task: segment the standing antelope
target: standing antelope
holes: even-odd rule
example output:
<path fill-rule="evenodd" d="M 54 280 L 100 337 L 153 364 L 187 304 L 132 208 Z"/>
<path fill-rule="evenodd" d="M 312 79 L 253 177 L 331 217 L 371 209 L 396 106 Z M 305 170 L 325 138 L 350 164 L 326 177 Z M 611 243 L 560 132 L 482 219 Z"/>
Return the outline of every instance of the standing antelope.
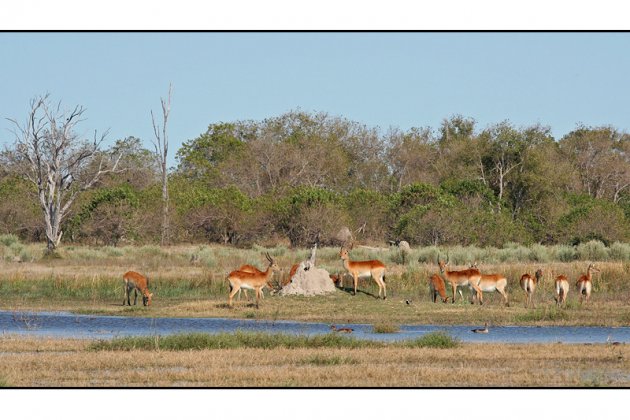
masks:
<path fill-rule="evenodd" d="M 130 307 L 130 294 L 133 289 L 134 293 L 134 305 L 137 305 L 137 300 L 138 290 L 142 295 L 142 301 L 144 306 L 150 306 L 153 294 L 148 290 L 149 280 L 137 272 L 131 271 L 127 271 L 123 276 L 125 295 L 123 302 L 123 307 L 125 304 L 125 300 Z"/>
<path fill-rule="evenodd" d="M 558 275 L 555 280 L 555 291 L 556 295 L 554 299 L 555 299 L 557 305 L 559 306 L 566 302 L 566 300 L 569 290 L 569 283 L 568 279 L 566 275 Z"/>
<path fill-rule="evenodd" d="M 520 285 L 522 289 L 526 292 L 526 298 L 527 296 L 525 307 L 527 308 L 531 304 L 535 308 L 533 301 L 533 294 L 535 290 L 538 283 L 542 281 L 543 277 L 543 273 L 542 269 L 538 269 L 535 273 L 535 277 L 533 277 L 527 273 L 522 275 L 520 281 Z"/>
<path fill-rule="evenodd" d="M 240 267 L 237 271 L 239 271 L 251 273 L 265 273 L 256 267 L 252 265 L 248 264 L 245 264 Z M 241 290 L 243 290 L 246 299 L 249 300 L 247 289 L 243 288 L 242 289 L 238 291 L 238 298 L 240 301 L 241 297 Z M 269 287 L 272 292 L 272 296 L 274 288 L 270 282 L 268 282 L 267 287 Z M 262 288 L 261 291 L 261 298 L 264 299 L 264 294 Z"/>
<path fill-rule="evenodd" d="M 343 266 L 353 277 L 353 287 L 354 285 L 353 295 L 356 295 L 358 280 L 359 277 L 372 277 L 379 287 L 379 299 L 381 296 L 381 292 L 383 292 L 383 299 L 386 299 L 385 269 L 385 265 L 379 260 L 357 261 L 351 261 L 349 258 L 348 251 L 343 246 L 340 251 L 340 257 L 343 261 Z M 343 283 L 342 278 L 339 282 Z M 342 283 L 340 287 L 344 287 Z"/>
<path fill-rule="evenodd" d="M 439 255 L 437 262 L 443 277 L 451 284 L 453 295 L 452 303 L 455 303 L 456 292 L 457 286 L 469 286 L 475 290 L 477 299 L 482 306 L 483 302 L 483 297 L 482 292 L 478 285 L 481 279 L 481 272 L 477 269 L 470 268 L 466 270 L 454 271 L 448 271 L 447 266 L 449 262 L 449 258 L 447 256 L 447 261 L 439 260 Z"/>
<path fill-rule="evenodd" d="M 269 281 L 274 272 L 279 270 L 278 266 L 268 253 L 266 253 L 266 257 L 269 262 L 269 266 L 265 272 L 257 272 L 233 271 L 227 275 L 230 287 L 230 291 L 228 301 L 228 306 L 232 307 L 232 300 L 235 294 L 241 289 L 252 289 L 256 291 L 256 307 L 258 308 L 261 294 L 264 287 L 271 287 Z"/>
<path fill-rule="evenodd" d="M 498 274 L 481 274 L 481 279 L 478 285 L 482 292 L 498 292 L 502 296 L 504 304 L 509 307 L 508 297 L 507 293 L 505 289 L 507 285 L 507 279 L 505 276 Z M 476 262 L 469 267 L 472 269 L 478 269 L 477 262 Z M 470 299 L 474 301 L 475 295 Z M 472 287 L 471 290 L 472 293 Z"/>
<path fill-rule="evenodd" d="M 443 303 L 447 303 L 449 298 L 446 293 L 445 284 L 443 279 L 437 274 L 433 274 L 429 279 L 429 283 L 432 302 L 436 304 L 438 293 L 441 298 Z"/>
<path fill-rule="evenodd" d="M 580 295 L 579 300 L 581 304 L 584 296 L 587 304 L 589 302 L 592 288 L 592 271 L 600 272 L 592 262 L 587 269 L 587 273 L 580 276 L 576 283 L 577 290 Z"/>

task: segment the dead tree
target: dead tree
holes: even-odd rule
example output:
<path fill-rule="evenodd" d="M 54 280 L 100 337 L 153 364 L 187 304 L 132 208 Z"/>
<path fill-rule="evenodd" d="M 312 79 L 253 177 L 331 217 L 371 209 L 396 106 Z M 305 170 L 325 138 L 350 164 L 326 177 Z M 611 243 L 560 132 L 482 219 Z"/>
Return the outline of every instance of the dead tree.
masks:
<path fill-rule="evenodd" d="M 169 203 L 168 180 L 167 166 L 168 146 L 167 127 L 168 119 L 170 112 L 171 103 L 172 85 L 169 84 L 168 98 L 166 102 L 163 98 L 160 98 L 162 109 L 163 122 L 160 134 L 160 126 L 156 122 L 152 109 L 151 112 L 152 121 L 155 138 L 152 142 L 155 148 L 155 152 L 156 158 L 161 169 L 162 187 L 162 214 L 163 216 L 162 221 L 161 244 L 164 245 L 169 242 L 169 232 L 170 228 L 169 211 Z"/>
<path fill-rule="evenodd" d="M 36 186 L 40 205 L 45 219 L 47 244 L 47 253 L 53 253 L 59 244 L 63 235 L 61 225 L 78 194 L 94 186 L 103 174 L 116 171 L 122 154 L 115 158 L 100 151 L 100 146 L 108 132 L 98 137 L 95 131 L 93 140 L 80 139 L 75 130 L 78 123 L 82 121 L 85 110 L 82 106 L 77 106 L 70 111 L 63 110 L 60 103 L 54 105 L 50 103 L 48 94 L 31 100 L 27 121 L 22 125 L 14 119 L 7 119 L 15 125 L 13 132 L 16 138 L 14 150 L 6 150 L 5 159 L 15 172 Z"/>

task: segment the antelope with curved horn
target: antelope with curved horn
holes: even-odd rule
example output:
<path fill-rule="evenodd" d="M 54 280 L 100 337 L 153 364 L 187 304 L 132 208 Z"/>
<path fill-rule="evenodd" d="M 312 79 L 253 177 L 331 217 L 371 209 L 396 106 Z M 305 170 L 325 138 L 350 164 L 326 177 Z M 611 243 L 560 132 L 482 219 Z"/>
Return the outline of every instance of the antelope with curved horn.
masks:
<path fill-rule="evenodd" d="M 263 274 L 265 273 L 253 265 L 245 264 L 240 267 L 237 271 L 252 273 L 258 273 Z M 238 291 L 238 299 L 241 300 L 241 290 L 243 291 L 247 300 L 249 300 L 247 289 L 243 288 Z M 271 290 L 273 295 L 274 288 L 271 282 L 267 282 L 267 287 Z M 261 289 L 261 298 L 264 299 L 263 289 Z"/>
<path fill-rule="evenodd" d="M 520 281 L 520 285 L 522 289 L 526 292 L 526 302 L 525 306 L 526 308 L 530 306 L 530 303 L 535 309 L 535 305 L 533 302 L 533 295 L 538 283 L 542 282 L 543 277 L 543 273 L 542 269 L 538 269 L 535 273 L 535 277 L 533 277 L 527 273 L 522 275 Z"/>
<path fill-rule="evenodd" d="M 478 269 L 470 268 L 465 270 L 453 271 L 446 270 L 450 259 L 447 253 L 447 261 L 440 260 L 438 255 L 437 263 L 442 275 L 451 285 L 453 293 L 453 298 L 452 303 L 455 303 L 456 291 L 458 286 L 470 286 L 475 291 L 477 300 L 479 301 L 480 305 L 483 305 L 483 297 L 482 292 L 478 285 L 481 279 L 481 274 Z"/>
<path fill-rule="evenodd" d="M 341 247 L 339 256 L 342 259 L 344 268 L 353 276 L 353 287 L 354 285 L 353 295 L 356 295 L 358 280 L 359 277 L 372 277 L 379 287 L 379 299 L 383 293 L 383 299 L 386 299 L 385 267 L 385 266 L 380 260 L 354 261 L 350 260 L 347 249 Z M 342 283 L 342 279 L 339 281 Z"/>
<path fill-rule="evenodd" d="M 252 289 L 256 291 L 256 307 L 258 308 L 261 294 L 264 287 L 270 287 L 270 283 L 269 281 L 274 272 L 279 270 L 279 267 L 267 252 L 265 255 L 269 263 L 268 269 L 264 272 L 253 273 L 235 270 L 229 273 L 227 277 L 230 287 L 230 291 L 228 301 L 228 306 L 232 307 L 232 300 L 235 294 L 241 289 Z"/>
<path fill-rule="evenodd" d="M 592 271 L 600 272 L 592 262 L 588 267 L 586 274 L 581 275 L 576 282 L 576 286 L 580 296 L 579 300 L 581 304 L 584 297 L 587 303 L 589 302 L 592 289 Z"/>

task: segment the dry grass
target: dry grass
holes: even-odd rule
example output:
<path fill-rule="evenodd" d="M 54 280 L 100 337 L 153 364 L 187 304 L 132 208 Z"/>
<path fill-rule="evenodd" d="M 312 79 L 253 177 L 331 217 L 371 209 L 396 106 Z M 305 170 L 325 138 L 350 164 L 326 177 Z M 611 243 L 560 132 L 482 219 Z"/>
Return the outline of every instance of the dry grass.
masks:
<path fill-rule="evenodd" d="M 7 386 L 88 386 L 102 386 L 239 387 L 324 387 L 387 387 L 498 386 L 502 387 L 527 386 L 630 386 L 630 345 L 531 345 L 463 344 L 455 348 L 364 348 L 352 350 L 343 348 L 224 349 L 187 351 L 89 351 L 90 342 L 77 340 L 40 340 L 2 337 L 0 341 L 0 380 Z"/>

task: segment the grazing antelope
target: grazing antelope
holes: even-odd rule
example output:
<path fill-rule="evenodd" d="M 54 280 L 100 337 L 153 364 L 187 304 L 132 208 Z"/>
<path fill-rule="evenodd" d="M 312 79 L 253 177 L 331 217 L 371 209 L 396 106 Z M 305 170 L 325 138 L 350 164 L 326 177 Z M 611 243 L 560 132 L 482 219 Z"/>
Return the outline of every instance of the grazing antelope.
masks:
<path fill-rule="evenodd" d="M 555 280 L 555 292 L 556 296 L 554 298 L 558 306 L 566 303 L 566 299 L 569 291 L 569 283 L 568 279 L 566 275 L 558 275 Z"/>
<path fill-rule="evenodd" d="M 339 274 L 329 274 L 329 276 L 332 282 L 336 285 L 341 281 L 341 275 Z"/>
<path fill-rule="evenodd" d="M 488 326 L 487 322 L 484 323 L 484 327 L 483 329 L 479 328 L 472 329 L 471 331 L 474 333 L 489 333 Z"/>
<path fill-rule="evenodd" d="M 385 265 L 382 262 L 377 260 L 359 261 L 353 261 L 349 259 L 348 251 L 343 246 L 340 251 L 340 257 L 343 261 L 343 266 L 353 277 L 353 287 L 354 285 L 353 295 L 356 295 L 358 280 L 359 277 L 372 277 L 379 287 L 379 299 L 382 291 L 383 295 L 383 299 L 386 299 Z"/>
<path fill-rule="evenodd" d="M 252 289 L 256 291 L 256 307 L 258 308 L 261 294 L 264 287 L 271 287 L 270 282 L 269 281 L 274 272 L 279 270 L 278 266 L 268 253 L 266 253 L 266 257 L 269 262 L 269 266 L 265 272 L 257 272 L 232 271 L 227 277 L 230 287 L 230 291 L 228 301 L 228 306 L 232 307 L 232 300 L 235 294 L 241 289 Z"/>
<path fill-rule="evenodd" d="M 584 296 L 587 304 L 589 302 L 592 288 L 592 271 L 600 272 L 592 262 L 587 269 L 587 273 L 580 276 L 576 282 L 576 286 L 580 296 L 579 300 L 581 304 Z"/>
<path fill-rule="evenodd" d="M 482 274 L 481 279 L 478 285 L 482 292 L 498 292 L 502 296 L 504 304 L 509 307 L 508 295 L 505 289 L 507 286 L 507 279 L 505 276 L 498 274 Z M 478 269 L 477 262 L 476 262 L 469 267 L 472 269 Z M 472 299 L 474 302 L 475 295 L 472 295 Z M 472 287 L 471 290 L 472 293 Z"/>
<path fill-rule="evenodd" d="M 138 304 L 137 303 L 138 290 L 142 295 L 142 301 L 144 306 L 150 306 L 153 294 L 148 290 L 149 280 L 145 277 L 138 273 L 133 271 L 128 271 L 123 276 L 125 295 L 123 302 L 123 307 L 125 304 L 125 299 L 130 307 L 130 294 L 133 289 L 134 293 L 134 305 Z"/>
<path fill-rule="evenodd" d="M 532 298 L 538 283 L 542 281 L 543 277 L 543 273 L 542 269 L 538 269 L 535 273 L 535 277 L 533 277 L 527 273 L 522 275 L 520 281 L 520 285 L 522 289 L 526 292 L 527 297 L 525 307 L 527 308 L 531 304 L 535 308 Z"/>
<path fill-rule="evenodd" d="M 429 283 L 432 302 L 436 303 L 438 293 L 441 298 L 443 303 L 447 303 L 449 298 L 446 293 L 445 284 L 443 278 L 436 274 L 433 274 L 429 279 Z"/>
<path fill-rule="evenodd" d="M 443 277 L 451 284 L 453 295 L 452 303 L 455 303 L 456 292 L 457 286 L 469 286 L 475 290 L 477 299 L 482 306 L 483 300 L 482 292 L 478 285 L 481 279 L 481 272 L 477 269 L 470 268 L 466 270 L 454 271 L 448 271 L 447 266 L 449 262 L 449 259 L 447 255 L 447 261 L 439 260 L 439 255 L 437 262 Z"/>
<path fill-rule="evenodd" d="M 343 327 L 345 328 L 339 328 L 334 325 L 331 325 L 330 327 L 332 331 L 337 332 L 348 333 L 352 333 L 354 330 L 351 328 Z"/>

